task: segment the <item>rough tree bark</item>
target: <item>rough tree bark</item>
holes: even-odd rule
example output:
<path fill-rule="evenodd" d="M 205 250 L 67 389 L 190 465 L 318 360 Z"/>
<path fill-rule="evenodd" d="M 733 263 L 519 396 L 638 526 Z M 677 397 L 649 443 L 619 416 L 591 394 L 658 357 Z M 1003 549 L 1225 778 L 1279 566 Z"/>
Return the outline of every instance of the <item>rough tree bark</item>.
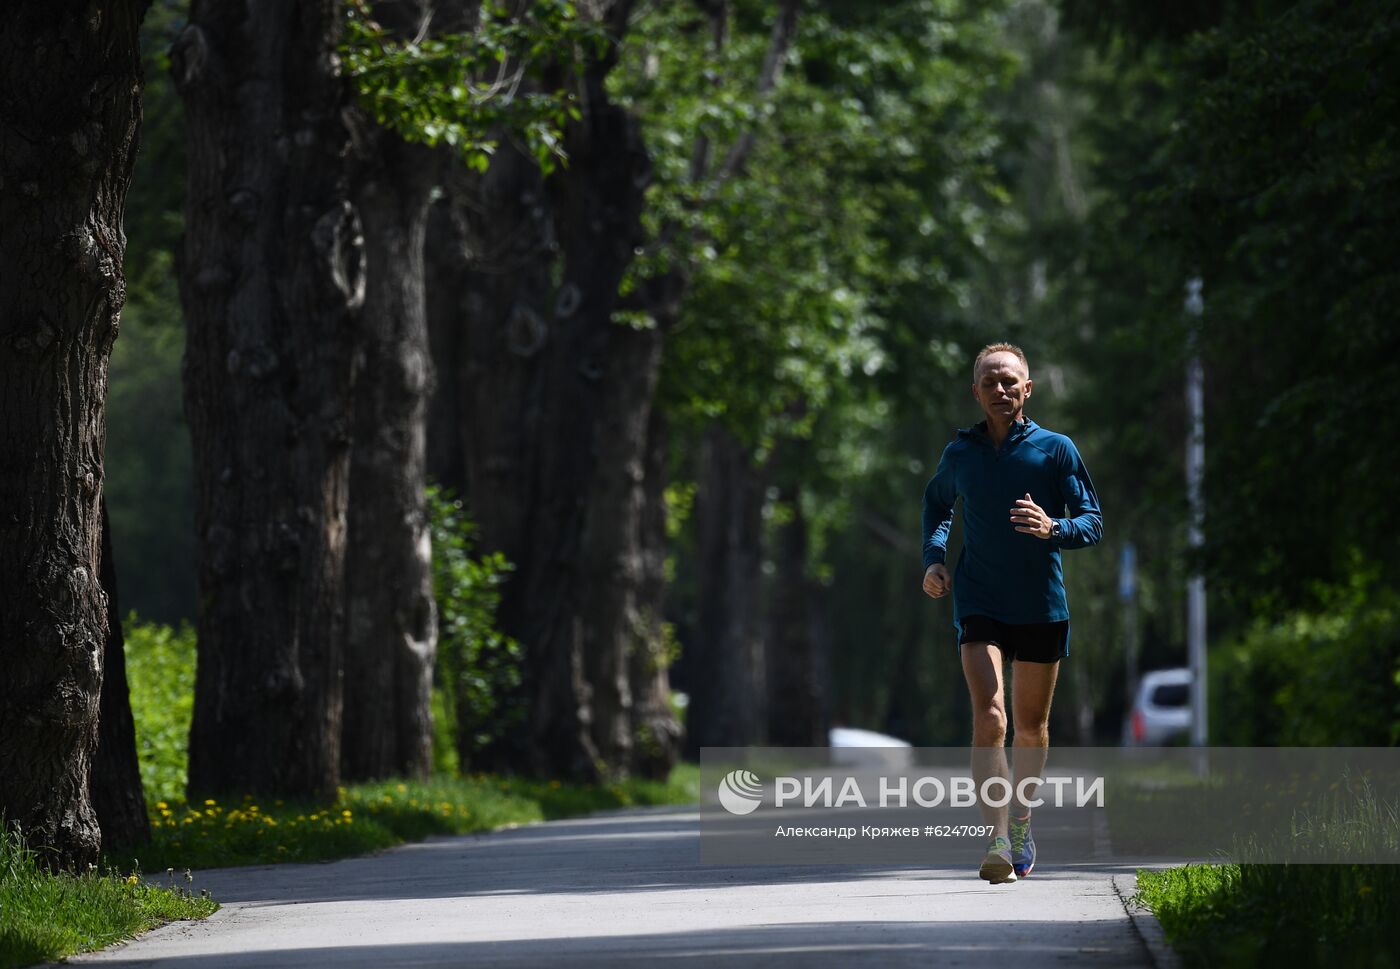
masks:
<path fill-rule="evenodd" d="M 99 571 L 107 367 L 124 297 L 122 216 L 138 139 L 141 76 L 138 30 L 148 0 L 96 4 L 51 0 L 13 4 L 0 19 L 0 269 L 0 509 L 0 779 L 0 812 L 52 866 L 82 868 L 96 860 L 101 840 L 90 798 L 90 769 L 95 752 L 107 618 Z"/>
<path fill-rule="evenodd" d="M 700 607 L 695 642 L 689 644 L 693 682 L 687 714 L 686 750 L 689 757 L 697 757 L 701 746 L 741 746 L 763 742 L 766 715 L 760 602 L 764 484 L 751 459 L 750 449 L 719 425 L 707 430 L 700 452 L 694 516 L 698 533 Z"/>
<path fill-rule="evenodd" d="M 431 689 L 437 632 L 425 490 L 425 433 L 432 374 L 425 301 L 424 243 L 430 198 L 435 182 L 435 154 L 374 125 L 367 117 L 357 127 L 353 192 L 366 237 L 366 297 L 362 313 L 363 352 L 355 396 L 346 571 L 347 615 L 341 772 L 346 780 L 368 780 L 393 776 L 426 777 L 432 769 Z M 374 7 L 380 22 L 404 36 L 414 36 L 432 22 L 432 4 L 421 2 Z"/>
<path fill-rule="evenodd" d="M 350 401 L 357 314 L 364 300 L 364 254 L 359 215 L 350 198 L 345 162 L 350 140 L 343 114 L 348 95 L 334 55 L 343 9 L 337 0 L 220 2 L 195 0 L 188 25 L 171 51 L 175 81 L 186 104 L 189 152 L 186 228 L 180 263 L 180 289 L 188 330 L 184 379 L 195 475 L 199 592 L 199 651 L 189 770 L 191 795 L 269 793 L 315 798 L 332 796 L 339 782 L 345 551 L 351 429 Z"/>
<path fill-rule="evenodd" d="M 430 324 L 439 346 L 449 345 L 457 356 L 435 358 L 434 371 L 451 374 L 460 408 L 449 420 L 450 435 L 433 439 L 462 454 L 463 464 L 444 480 L 468 500 L 471 516 L 478 526 L 480 551 L 501 551 L 517 568 L 503 588 L 497 619 L 499 627 L 531 650 L 527 623 L 534 610 L 525 589 L 531 564 L 530 546 L 536 513 L 537 451 L 564 443 L 544 427 L 542 412 L 548 394 L 544 374 L 549 317 L 553 235 L 538 166 L 512 147 L 502 146 L 485 175 L 478 178 L 459 166 L 445 178 L 446 198 L 432 222 L 434 234 L 428 248 Z M 523 770 L 528 760 L 529 740 L 524 731 L 498 732 L 487 747 L 473 756 L 470 743 L 460 750 L 462 767 L 505 772 Z M 459 742 L 477 728 L 466 699 L 459 700 Z M 507 705 L 523 702 L 522 694 L 499 699 Z M 548 557 L 553 568 L 557 550 Z"/>
<path fill-rule="evenodd" d="M 150 841 L 150 829 L 140 772 L 130 694 L 125 666 L 124 645 L 110 527 L 104 498 L 101 504 L 101 552 L 100 581 L 107 600 L 106 612 L 109 631 L 104 647 L 98 747 L 91 778 L 92 799 L 104 843 L 108 845 L 135 846 Z"/>
<path fill-rule="evenodd" d="M 425 490 L 426 405 L 432 379 L 424 298 L 423 245 L 432 180 L 424 152 L 383 131 L 369 132 L 354 195 L 366 236 L 366 302 L 361 316 L 364 344 L 355 397 L 346 572 L 347 611 L 342 766 L 345 780 L 366 780 L 394 776 L 426 777 L 432 766 L 431 684 L 437 634 Z"/>

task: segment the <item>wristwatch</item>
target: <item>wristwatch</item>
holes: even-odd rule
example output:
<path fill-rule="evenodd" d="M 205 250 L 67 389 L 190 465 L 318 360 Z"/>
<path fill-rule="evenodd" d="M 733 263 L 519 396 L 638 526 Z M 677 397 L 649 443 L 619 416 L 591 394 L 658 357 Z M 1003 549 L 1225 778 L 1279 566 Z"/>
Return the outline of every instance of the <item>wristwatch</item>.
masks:
<path fill-rule="evenodd" d="M 1050 526 L 1050 540 L 1058 540 L 1061 536 L 1061 527 L 1059 519 L 1052 519 Z"/>

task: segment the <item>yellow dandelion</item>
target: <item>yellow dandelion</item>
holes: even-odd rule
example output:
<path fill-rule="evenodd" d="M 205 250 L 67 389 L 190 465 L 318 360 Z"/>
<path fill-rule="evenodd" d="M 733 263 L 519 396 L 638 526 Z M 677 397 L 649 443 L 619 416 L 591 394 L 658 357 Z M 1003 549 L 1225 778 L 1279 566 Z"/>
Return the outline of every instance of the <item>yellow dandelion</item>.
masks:
<path fill-rule="evenodd" d="M 160 801 L 156 803 L 156 809 L 164 810 L 168 808 L 168 804 L 164 801 Z"/>
<path fill-rule="evenodd" d="M 214 806 L 217 802 L 213 799 L 206 799 L 204 802 L 205 806 Z"/>
<path fill-rule="evenodd" d="M 351 810 L 347 809 L 341 812 L 343 818 L 350 818 L 353 816 Z"/>
<path fill-rule="evenodd" d="M 138 879 L 135 874 L 130 874 L 125 880 L 125 884 L 133 886 L 138 884 Z"/>
<path fill-rule="evenodd" d="M 396 785 L 396 790 L 400 793 L 407 793 L 407 786 L 401 783 Z"/>

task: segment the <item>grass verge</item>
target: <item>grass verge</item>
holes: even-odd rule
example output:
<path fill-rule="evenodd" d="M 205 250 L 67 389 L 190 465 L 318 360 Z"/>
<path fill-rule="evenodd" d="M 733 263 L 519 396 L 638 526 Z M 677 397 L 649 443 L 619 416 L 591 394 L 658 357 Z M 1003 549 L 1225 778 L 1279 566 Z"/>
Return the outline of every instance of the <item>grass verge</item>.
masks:
<path fill-rule="evenodd" d="M 122 876 L 93 872 L 79 876 L 50 873 L 42 869 L 14 831 L 0 831 L 0 969 L 10 969 L 98 949 L 170 921 L 205 918 L 219 908 L 209 899 L 150 886 L 134 875 Z"/>
<path fill-rule="evenodd" d="M 303 804 L 247 798 L 234 802 L 205 801 L 194 805 L 174 800 L 158 801 L 152 809 L 153 841 L 135 851 L 113 850 L 107 862 L 125 870 L 138 858 L 151 870 L 201 868 L 331 859 L 357 855 L 437 834 L 461 834 L 620 807 L 698 802 L 699 774 L 697 765 L 679 764 L 666 782 L 631 780 L 614 784 L 584 785 L 479 775 L 414 782 L 393 781 L 344 787 L 333 804 Z"/>
<path fill-rule="evenodd" d="M 1196 864 L 1158 871 L 1139 870 L 1137 900 L 1156 914 L 1168 939 L 1188 967 L 1247 967 L 1276 964 L 1299 968 L 1340 966 L 1376 969 L 1400 968 L 1400 952 L 1393 943 L 1395 913 L 1400 910 L 1400 864 L 1271 864 Z M 1357 857 L 1356 848 L 1368 848 L 1371 857 L 1393 859 L 1399 834 L 1395 805 L 1381 802 L 1367 788 L 1358 795 L 1339 796 L 1320 814 L 1298 820 L 1288 844 L 1239 843 L 1236 857 L 1321 858 Z"/>

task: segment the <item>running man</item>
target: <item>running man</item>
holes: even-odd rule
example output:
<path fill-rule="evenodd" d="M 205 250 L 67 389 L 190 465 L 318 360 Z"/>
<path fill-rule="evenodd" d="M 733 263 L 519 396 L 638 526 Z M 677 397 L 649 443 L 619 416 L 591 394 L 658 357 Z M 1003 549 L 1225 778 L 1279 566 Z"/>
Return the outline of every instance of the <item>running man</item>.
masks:
<path fill-rule="evenodd" d="M 1088 547 L 1102 538 L 1102 520 L 1095 490 L 1077 449 L 1068 437 L 1043 429 L 1023 414 L 1033 386 L 1024 351 L 1006 342 L 985 346 L 974 362 L 972 391 L 986 418 L 958 435 L 944 450 L 935 473 L 925 488 L 922 513 L 924 592 L 937 599 L 953 591 L 954 622 L 973 712 L 973 775 L 979 791 L 987 777 L 999 776 L 1010 783 L 1005 749 L 1004 659 L 1011 661 L 1014 738 L 1013 759 L 1016 778 L 1040 777 L 1048 751 L 1048 718 L 1060 660 L 1068 655 L 1069 619 L 1059 550 Z M 984 822 L 994 829 L 979 875 L 995 885 L 1029 875 L 1035 863 L 1035 845 L 1030 832 L 1030 812 L 1037 790 L 1029 784 L 1024 792 L 1014 790 L 1010 806 L 981 805 Z M 953 577 L 944 565 L 955 502 L 961 496 L 965 540 Z"/>

